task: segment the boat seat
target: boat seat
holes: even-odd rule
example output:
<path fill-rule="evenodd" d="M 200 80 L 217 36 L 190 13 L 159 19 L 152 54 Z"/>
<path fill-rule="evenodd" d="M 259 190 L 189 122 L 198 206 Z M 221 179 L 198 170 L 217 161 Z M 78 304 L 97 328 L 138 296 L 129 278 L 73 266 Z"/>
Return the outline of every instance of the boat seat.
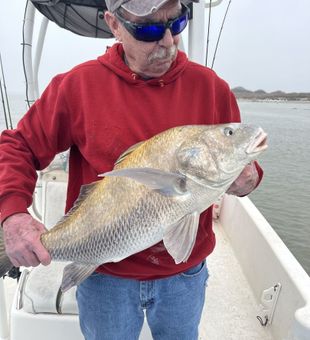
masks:
<path fill-rule="evenodd" d="M 76 291 L 76 287 L 72 288 L 62 295 L 59 291 L 62 279 L 63 269 L 69 262 L 53 262 L 48 266 L 41 265 L 30 270 L 26 269 L 23 271 L 19 286 L 20 292 L 20 306 L 25 312 L 36 313 L 78 314 L 78 311 L 75 295 Z M 37 190 L 36 200 L 38 201 L 38 208 L 36 209 L 41 216 L 41 219 L 47 229 L 51 228 L 60 220 L 64 213 L 67 187 L 67 179 L 68 175 L 62 159 L 59 156 L 46 170 L 41 173 L 41 180 L 38 187 L 41 191 Z"/>
<path fill-rule="evenodd" d="M 20 288 L 21 306 L 25 312 L 32 313 L 45 313 L 68 314 L 78 314 L 77 304 L 75 295 L 76 293 L 76 287 L 73 287 L 65 293 L 60 293 L 60 287 L 62 279 L 62 273 L 63 269 L 67 263 L 53 262 L 48 266 L 41 265 L 35 268 L 30 271 L 26 270 L 23 271 Z"/>

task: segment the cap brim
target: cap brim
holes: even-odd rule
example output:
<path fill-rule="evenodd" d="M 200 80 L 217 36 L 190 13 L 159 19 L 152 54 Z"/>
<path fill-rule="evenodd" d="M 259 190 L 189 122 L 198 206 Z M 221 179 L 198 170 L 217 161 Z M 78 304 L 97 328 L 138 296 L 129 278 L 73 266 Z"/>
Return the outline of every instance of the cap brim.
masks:
<path fill-rule="evenodd" d="M 130 13 L 136 16 L 141 16 L 141 17 L 149 15 L 155 12 L 170 0 L 142 0 L 144 1 L 138 0 L 131 0 L 120 6 Z"/>

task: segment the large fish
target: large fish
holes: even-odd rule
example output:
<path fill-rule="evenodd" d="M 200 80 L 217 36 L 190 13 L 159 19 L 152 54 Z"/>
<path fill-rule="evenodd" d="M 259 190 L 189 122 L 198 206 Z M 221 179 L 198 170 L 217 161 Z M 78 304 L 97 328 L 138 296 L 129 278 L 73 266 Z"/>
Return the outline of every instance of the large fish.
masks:
<path fill-rule="evenodd" d="M 254 159 L 267 148 L 266 141 L 266 133 L 259 127 L 235 123 L 224 125 L 197 125 L 176 127 L 163 132 L 144 142 L 132 147 L 120 157 L 112 171 L 101 175 L 105 178 L 97 182 L 82 187 L 80 196 L 72 210 L 55 227 L 41 235 L 41 241 L 55 261 L 73 261 L 64 270 L 61 290 L 65 291 L 79 283 L 91 274 L 100 264 L 119 261 L 133 254 L 141 251 L 163 240 L 165 247 L 177 264 L 189 258 L 195 242 L 200 214 L 215 202 L 220 195 L 224 193 L 248 163 Z M 0 235 L 0 278 L 12 265 L 4 252 L 3 242 Z"/>

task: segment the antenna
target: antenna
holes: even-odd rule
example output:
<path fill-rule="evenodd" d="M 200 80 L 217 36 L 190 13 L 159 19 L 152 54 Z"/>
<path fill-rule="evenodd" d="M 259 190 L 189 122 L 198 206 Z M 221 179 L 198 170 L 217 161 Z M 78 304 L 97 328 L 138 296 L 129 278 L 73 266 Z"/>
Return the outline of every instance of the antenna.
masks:
<path fill-rule="evenodd" d="M 213 69 L 214 64 L 220 40 L 224 25 L 230 5 L 232 1 L 233 0 L 229 0 L 229 2 L 227 6 L 226 10 L 222 23 L 219 34 L 216 45 L 214 54 L 211 66 L 211 69 Z"/>
<path fill-rule="evenodd" d="M 208 23 L 207 38 L 206 55 L 206 59 L 205 64 L 207 67 L 208 62 L 208 58 L 209 44 L 210 31 L 211 21 L 211 14 L 212 4 L 212 0 L 210 0 L 209 3 L 209 10 Z"/>
<path fill-rule="evenodd" d="M 0 82 L 1 94 L 3 108 L 4 112 L 5 120 L 7 129 L 13 129 L 9 102 L 7 92 L 5 77 L 4 72 L 2 60 L 1 53 L 0 51 L 0 63 L 2 79 L 3 81 L 3 86 L 0 78 Z M 6 102 L 6 104 L 4 100 L 4 96 L 5 96 Z M 4 94 L 3 92 L 4 89 Z"/>

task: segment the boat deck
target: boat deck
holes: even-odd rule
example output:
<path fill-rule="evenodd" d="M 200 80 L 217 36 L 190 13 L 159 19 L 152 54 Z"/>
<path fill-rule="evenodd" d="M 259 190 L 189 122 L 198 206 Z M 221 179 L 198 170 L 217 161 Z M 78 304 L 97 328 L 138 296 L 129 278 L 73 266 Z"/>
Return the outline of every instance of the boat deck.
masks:
<path fill-rule="evenodd" d="M 214 230 L 216 234 L 217 244 L 213 253 L 208 257 L 207 261 L 210 275 L 206 292 L 206 301 L 200 327 L 200 340 L 218 340 L 222 339 L 231 340 L 268 340 L 273 338 L 266 327 L 262 327 L 256 317 L 259 303 L 255 300 L 250 287 L 245 277 L 239 264 L 229 241 L 225 233 L 219 223 L 215 223 Z"/>
<path fill-rule="evenodd" d="M 267 327 L 262 327 L 256 317 L 258 310 L 258 303 L 255 299 L 248 283 L 236 258 L 226 235 L 219 223 L 215 223 L 214 229 L 217 236 L 217 245 L 214 252 L 207 260 L 210 275 L 206 295 L 206 302 L 203 313 L 200 329 L 199 340 L 250 340 L 266 340 L 273 339 Z M 8 310 L 12 301 L 16 284 L 13 280 L 9 279 L 4 280 L 5 285 Z M 151 339 L 149 329 L 144 327 L 140 340 L 147 340 Z"/>

